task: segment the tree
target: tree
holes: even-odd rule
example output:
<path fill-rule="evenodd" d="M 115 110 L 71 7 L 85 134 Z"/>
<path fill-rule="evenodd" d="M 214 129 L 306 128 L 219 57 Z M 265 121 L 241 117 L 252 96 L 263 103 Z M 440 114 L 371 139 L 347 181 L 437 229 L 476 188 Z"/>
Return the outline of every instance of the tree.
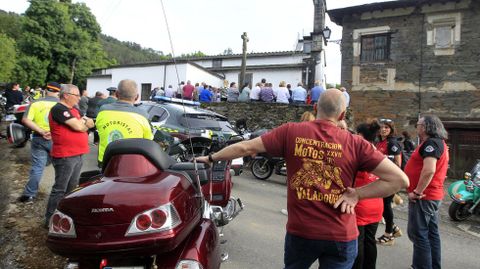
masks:
<path fill-rule="evenodd" d="M 21 23 L 22 17 L 17 14 L 12 12 L 8 12 L 8 13 L 2 10 L 0 10 L 0 33 L 4 33 L 5 34 L 9 37 L 15 40 L 19 39 L 20 36 L 22 31 L 21 30 Z"/>
<path fill-rule="evenodd" d="M 230 48 L 228 48 L 224 50 L 223 55 L 233 55 L 233 50 Z"/>
<path fill-rule="evenodd" d="M 56 81 L 66 83 L 74 83 L 81 87 L 85 85 L 85 78 L 91 73 L 92 69 L 106 67 L 111 63 L 107 58 L 99 42 L 99 37 L 101 30 L 93 15 L 84 3 L 73 3 L 68 0 L 59 1 L 53 0 L 31 0 L 23 21 L 23 34 L 18 43 L 19 49 L 25 57 L 21 58 L 24 64 L 31 64 L 38 67 L 45 66 L 47 72 L 42 72 L 23 65 L 18 66 L 18 75 L 28 77 L 33 81 Z M 36 77 L 40 75 L 45 75 L 45 77 Z"/>
<path fill-rule="evenodd" d="M 5 82 L 10 81 L 13 71 L 15 67 L 16 56 L 15 45 L 15 41 L 9 37 L 5 34 L 0 33 L 0 52 L 1 50 L 0 57 L 0 82 Z"/>

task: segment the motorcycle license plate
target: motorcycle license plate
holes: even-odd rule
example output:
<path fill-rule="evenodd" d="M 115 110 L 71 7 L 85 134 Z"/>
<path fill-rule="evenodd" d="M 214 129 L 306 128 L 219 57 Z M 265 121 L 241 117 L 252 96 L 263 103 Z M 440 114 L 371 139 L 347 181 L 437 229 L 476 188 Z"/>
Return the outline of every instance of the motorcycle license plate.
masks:
<path fill-rule="evenodd" d="M 16 119 L 15 115 L 9 114 L 5 116 L 5 121 L 15 121 Z"/>

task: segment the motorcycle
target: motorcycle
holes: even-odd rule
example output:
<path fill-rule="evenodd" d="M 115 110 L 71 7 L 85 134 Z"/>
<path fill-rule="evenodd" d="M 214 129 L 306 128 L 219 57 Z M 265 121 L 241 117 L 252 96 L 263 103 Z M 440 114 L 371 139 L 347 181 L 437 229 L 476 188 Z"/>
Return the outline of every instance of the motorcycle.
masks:
<path fill-rule="evenodd" d="M 272 157 L 267 154 L 263 153 L 257 155 L 253 157 L 246 157 L 250 159 L 243 161 L 249 163 L 252 175 L 256 178 L 262 180 L 267 180 L 275 171 L 275 174 L 280 175 L 287 176 L 286 168 L 286 164 L 284 158 L 280 157 Z M 253 139 L 262 135 L 269 130 L 261 129 L 251 133 L 249 138 Z"/>
<path fill-rule="evenodd" d="M 287 175 L 286 168 L 286 164 L 284 158 L 280 157 L 272 157 L 268 155 L 264 154 L 260 154 L 252 158 L 251 167 L 251 172 L 254 176 L 256 178 L 261 180 L 265 180 L 269 178 L 275 170 L 275 174 L 285 176 Z"/>
<path fill-rule="evenodd" d="M 476 164 L 472 169 L 470 173 L 466 172 L 463 180 L 461 180 L 454 182 L 449 186 L 448 191 L 449 196 L 451 197 L 453 201 L 450 205 L 448 213 L 452 220 L 457 221 L 462 221 L 468 219 L 471 215 L 476 214 L 480 214 L 480 160 L 477 160 Z"/>
<path fill-rule="evenodd" d="M 221 228 L 238 215 L 243 208 L 242 200 L 231 197 L 232 184 L 228 161 L 217 161 L 210 166 L 202 163 L 178 162 L 171 157 L 154 141 L 139 139 L 127 139 L 111 142 L 106 150 L 101 174 L 88 172 L 81 175 L 89 178 L 78 188 L 62 199 L 50 221 L 47 245 L 52 252 L 68 258 L 67 268 L 162 268 L 166 269 L 207 268 L 219 268 L 221 263 L 228 258 L 228 254 L 220 252 L 220 244 Z M 181 144 L 194 151 L 193 155 L 216 151 L 229 143 L 201 137 L 196 137 L 190 142 Z M 178 157 L 179 148 L 170 152 Z"/>

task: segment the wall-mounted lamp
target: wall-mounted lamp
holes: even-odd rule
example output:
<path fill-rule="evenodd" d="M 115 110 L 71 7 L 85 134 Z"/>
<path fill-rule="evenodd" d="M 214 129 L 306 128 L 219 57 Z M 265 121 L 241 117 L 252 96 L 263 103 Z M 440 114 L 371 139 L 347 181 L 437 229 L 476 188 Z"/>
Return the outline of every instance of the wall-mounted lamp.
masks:
<path fill-rule="evenodd" d="M 322 31 L 321 33 L 324 38 L 324 43 L 326 47 L 327 44 L 327 40 L 330 38 L 331 34 L 331 30 L 327 25 Z"/>

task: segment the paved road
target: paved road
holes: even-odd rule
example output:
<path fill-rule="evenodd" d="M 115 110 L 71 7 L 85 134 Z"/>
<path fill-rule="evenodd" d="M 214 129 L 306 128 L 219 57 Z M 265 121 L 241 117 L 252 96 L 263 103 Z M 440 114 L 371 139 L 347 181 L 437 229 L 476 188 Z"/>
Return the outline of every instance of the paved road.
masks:
<path fill-rule="evenodd" d="M 234 194 L 242 199 L 246 205 L 245 209 L 224 231 L 227 242 L 224 247 L 229 253 L 230 259 L 221 267 L 229 269 L 252 268 L 283 268 L 283 243 L 287 217 L 279 211 L 286 206 L 286 189 L 284 177 L 277 176 L 266 181 L 255 180 L 250 174 L 246 173 L 239 177 L 234 177 Z M 446 216 L 442 216 L 441 229 L 443 261 L 443 268 L 479 268 L 480 236 L 475 230 L 480 231 L 480 223 L 478 219 L 460 224 L 454 223 Z M 412 252 L 412 244 L 405 235 L 397 239 L 394 246 L 378 246 L 377 268 L 409 268 Z M 407 208 L 404 206 L 395 208 L 396 223 L 406 232 L 407 218 Z M 385 226 L 379 225 L 379 235 L 383 230 Z M 443 205 L 442 215 L 446 212 L 445 208 L 449 205 Z"/>
<path fill-rule="evenodd" d="M 228 241 L 222 246 L 229 254 L 229 260 L 222 265 L 222 269 L 269 268 L 283 268 L 283 244 L 287 217 L 280 212 L 281 208 L 286 208 L 286 194 L 285 177 L 275 176 L 266 181 L 256 180 L 247 172 L 239 176 L 234 177 L 234 184 L 233 195 L 240 197 L 246 206 L 244 211 L 231 223 L 224 228 L 224 238 Z M 442 211 L 441 234 L 442 238 L 443 268 L 480 268 L 478 255 L 480 254 L 480 223 L 479 218 L 461 223 L 454 223 L 445 215 L 449 204 L 444 204 Z M 412 245 L 405 235 L 396 241 L 395 245 L 390 247 L 379 246 L 378 251 L 377 268 L 409 268 L 412 252 Z M 406 232 L 406 206 L 395 208 L 396 223 Z M 96 164 L 96 148 L 92 146 L 92 153 L 87 156 L 84 161 L 84 171 L 94 168 Z M 50 166 L 47 170 L 42 181 L 42 189 L 48 193 L 53 175 L 53 170 Z M 385 226 L 379 225 L 379 235 L 383 230 Z M 311 267 L 316 269 L 318 264 Z"/>

